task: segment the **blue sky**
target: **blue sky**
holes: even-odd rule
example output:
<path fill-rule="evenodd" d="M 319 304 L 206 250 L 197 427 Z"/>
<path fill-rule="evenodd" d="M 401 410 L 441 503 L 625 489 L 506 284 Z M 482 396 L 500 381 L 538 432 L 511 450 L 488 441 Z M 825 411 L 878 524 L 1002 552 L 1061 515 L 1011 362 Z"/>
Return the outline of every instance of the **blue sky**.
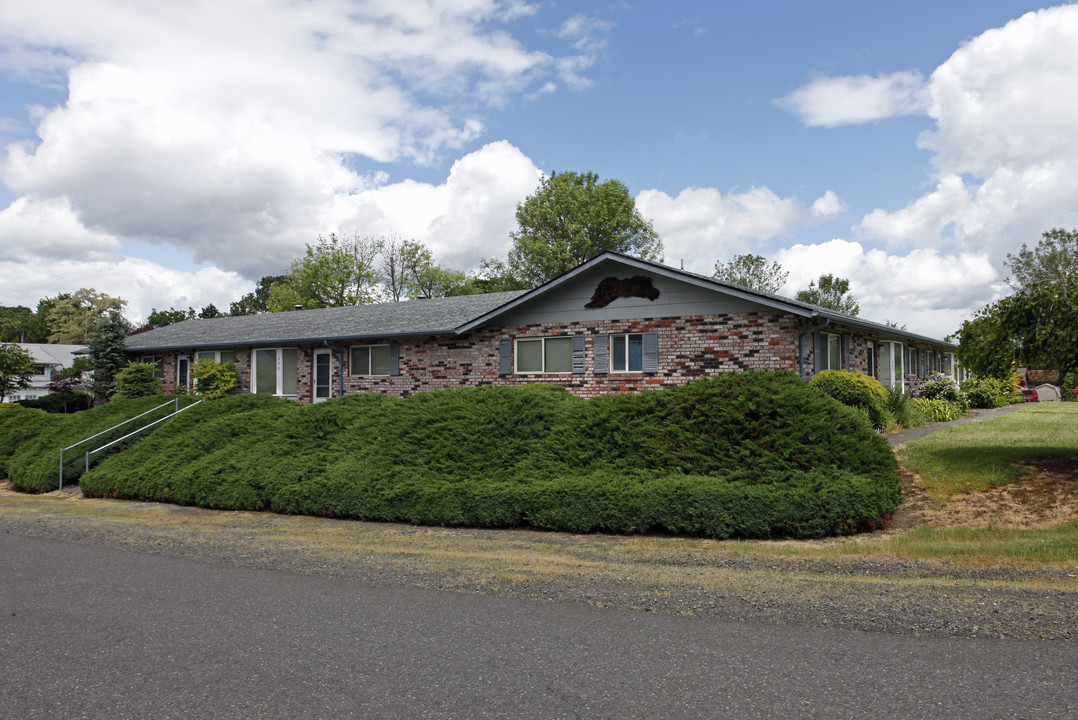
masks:
<path fill-rule="evenodd" d="M 141 7 L 120 1 L 41 0 L 0 9 L 0 302 L 33 306 L 41 297 L 88 286 L 127 299 L 132 320 L 155 308 L 229 304 L 265 274 L 277 274 L 320 233 L 398 234 L 427 242 L 441 262 L 464 270 L 507 250 L 515 205 L 534 190 L 541 172 L 577 170 L 623 180 L 664 239 L 667 263 L 702 272 L 740 252 L 766 254 L 789 270 L 789 295 L 825 271 L 849 277 L 865 318 L 902 322 L 918 332 L 946 336 L 978 307 L 1006 292 L 1004 257 L 1051 227 L 1078 227 L 1078 8 L 1026 2 L 667 2 L 554 3 L 519 0 L 339 1 L 241 0 Z"/>

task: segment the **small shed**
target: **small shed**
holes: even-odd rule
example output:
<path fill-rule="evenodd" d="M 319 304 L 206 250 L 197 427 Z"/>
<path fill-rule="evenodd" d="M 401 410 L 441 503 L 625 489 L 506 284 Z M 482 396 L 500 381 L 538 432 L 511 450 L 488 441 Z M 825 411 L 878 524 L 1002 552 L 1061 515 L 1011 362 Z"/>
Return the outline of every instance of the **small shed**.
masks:
<path fill-rule="evenodd" d="M 1062 398 L 1060 388 L 1054 385 L 1048 383 L 1039 385 L 1035 389 L 1038 397 L 1038 401 L 1043 402 L 1060 402 Z"/>

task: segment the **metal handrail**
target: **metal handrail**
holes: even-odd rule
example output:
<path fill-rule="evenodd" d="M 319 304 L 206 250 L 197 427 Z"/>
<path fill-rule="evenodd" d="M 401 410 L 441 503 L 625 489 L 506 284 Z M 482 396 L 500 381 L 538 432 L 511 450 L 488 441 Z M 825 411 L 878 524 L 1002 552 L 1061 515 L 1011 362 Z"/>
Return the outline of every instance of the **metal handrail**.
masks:
<path fill-rule="evenodd" d="M 202 399 L 142 427 L 120 438 L 110 442 L 100 447 L 85 453 L 85 471 L 89 471 L 90 456 L 96 453 L 106 449 L 155 425 L 173 417 L 186 410 L 206 401 Z"/>
<path fill-rule="evenodd" d="M 64 453 L 69 450 L 112 431 L 144 416 L 159 410 L 172 403 L 176 409 L 172 414 L 176 414 L 180 411 L 178 403 L 180 398 L 178 396 L 173 399 L 161 405 L 151 409 L 113 426 L 101 432 L 83 439 L 67 447 L 60 450 L 59 471 L 59 489 L 63 490 Z"/>

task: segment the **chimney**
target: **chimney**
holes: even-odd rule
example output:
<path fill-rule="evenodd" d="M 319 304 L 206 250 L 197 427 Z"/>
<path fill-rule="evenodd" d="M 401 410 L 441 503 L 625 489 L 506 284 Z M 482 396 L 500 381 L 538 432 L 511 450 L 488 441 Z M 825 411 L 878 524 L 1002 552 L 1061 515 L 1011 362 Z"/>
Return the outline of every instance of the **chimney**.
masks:
<path fill-rule="evenodd" d="M 294 306 L 294 310 L 299 311 L 303 309 L 303 305 L 301 304 L 295 304 Z"/>

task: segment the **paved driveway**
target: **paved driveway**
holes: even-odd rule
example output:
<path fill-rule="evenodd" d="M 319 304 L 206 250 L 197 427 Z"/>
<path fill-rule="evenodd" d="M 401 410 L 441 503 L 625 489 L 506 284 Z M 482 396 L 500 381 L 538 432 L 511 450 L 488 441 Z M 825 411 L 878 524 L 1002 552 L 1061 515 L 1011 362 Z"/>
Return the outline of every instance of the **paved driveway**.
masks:
<path fill-rule="evenodd" d="M 442 718 L 1078 718 L 1078 643 L 905 637 L 815 628 L 741 623 L 370 584 L 362 581 L 232 567 L 212 562 L 149 555 L 5 533 L 0 538 L 0 718 L 324 718 L 347 717 Z"/>

